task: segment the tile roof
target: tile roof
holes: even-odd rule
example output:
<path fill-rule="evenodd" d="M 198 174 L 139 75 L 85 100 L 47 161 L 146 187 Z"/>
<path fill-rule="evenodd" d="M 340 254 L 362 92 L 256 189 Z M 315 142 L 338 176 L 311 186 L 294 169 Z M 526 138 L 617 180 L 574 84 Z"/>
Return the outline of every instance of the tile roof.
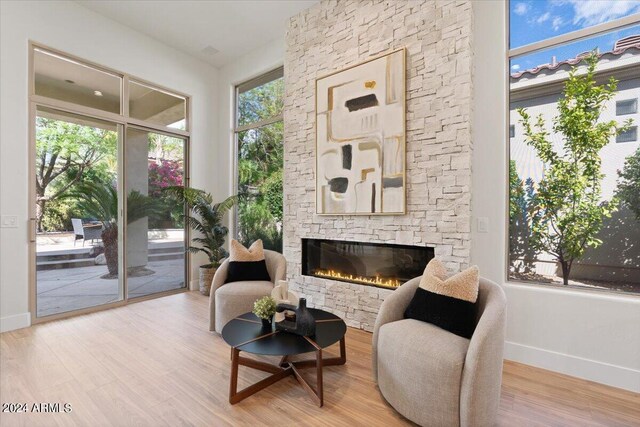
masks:
<path fill-rule="evenodd" d="M 555 62 L 555 57 L 553 57 L 553 62 L 536 66 L 536 67 L 511 74 L 511 78 L 516 80 L 526 75 L 534 76 L 544 70 L 549 70 L 553 71 L 564 65 L 574 66 L 578 64 L 587 56 L 592 52 L 584 52 L 579 54 L 574 58 L 569 59 L 557 62 Z M 598 53 L 599 60 L 606 56 L 609 57 L 618 57 L 628 51 L 636 51 L 640 54 L 640 35 L 632 35 L 616 41 L 612 50 L 601 53 Z"/>

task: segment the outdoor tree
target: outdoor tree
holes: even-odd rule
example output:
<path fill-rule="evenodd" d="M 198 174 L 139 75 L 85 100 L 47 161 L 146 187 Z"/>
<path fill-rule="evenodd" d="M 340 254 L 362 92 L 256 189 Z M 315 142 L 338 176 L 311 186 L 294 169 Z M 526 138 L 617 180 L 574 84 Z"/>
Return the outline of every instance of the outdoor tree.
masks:
<path fill-rule="evenodd" d="M 257 239 L 262 239 L 266 248 L 280 251 L 282 247 L 282 175 L 284 151 L 283 146 L 283 121 L 276 121 L 262 126 L 241 131 L 238 135 L 238 173 L 239 177 L 238 194 L 238 222 L 239 240 L 246 245 Z M 239 94 L 238 113 L 240 126 L 274 118 L 281 114 L 283 105 L 284 82 L 281 78 Z"/>
<path fill-rule="evenodd" d="M 174 137 L 158 133 L 149 132 L 148 137 L 149 144 L 148 147 L 149 157 L 157 159 L 170 159 L 176 161 L 182 160 L 184 153 L 184 141 L 182 138 Z"/>
<path fill-rule="evenodd" d="M 630 209 L 635 215 L 638 220 L 640 220 L 640 147 L 636 152 L 627 158 L 622 171 L 618 171 L 619 180 L 616 194 L 620 201 Z"/>
<path fill-rule="evenodd" d="M 117 145 L 117 134 L 113 131 L 41 117 L 38 117 L 36 123 L 36 224 L 38 231 L 42 231 L 42 223 L 47 203 L 59 198 L 75 185 L 81 181 L 85 172 L 109 154 L 114 155 Z"/>
<path fill-rule="evenodd" d="M 533 120 L 525 109 L 517 109 L 525 129 L 526 143 L 535 149 L 537 155 L 545 164 L 544 176 L 538 184 L 534 198 L 536 215 L 530 217 L 531 244 L 537 249 L 553 255 L 562 268 L 563 282 L 567 286 L 573 263 L 582 257 L 587 247 L 596 247 L 602 242 L 596 237 L 602 226 L 603 219 L 610 216 L 617 206 L 617 200 L 603 201 L 601 197 L 601 185 L 602 179 L 600 150 L 609 143 L 610 139 L 630 126 L 629 122 L 621 126 L 615 121 L 600 121 L 600 116 L 608 101 L 612 99 L 616 91 L 617 81 L 611 78 L 607 84 L 598 85 L 594 77 L 598 59 L 597 54 L 593 53 L 584 59 L 587 68 L 583 71 L 577 66 L 573 67 L 564 88 L 563 97 L 558 100 L 558 115 L 554 118 L 551 129 L 563 139 L 560 147 L 555 147 L 542 114 Z"/>

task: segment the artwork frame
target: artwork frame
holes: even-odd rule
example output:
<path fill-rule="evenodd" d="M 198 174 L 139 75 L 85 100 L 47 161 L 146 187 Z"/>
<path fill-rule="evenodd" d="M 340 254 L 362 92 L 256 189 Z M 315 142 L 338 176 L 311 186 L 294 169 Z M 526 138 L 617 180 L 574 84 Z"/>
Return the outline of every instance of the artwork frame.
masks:
<path fill-rule="evenodd" d="M 329 216 L 342 215 L 374 216 L 379 215 L 406 215 L 406 49 L 403 47 L 386 52 L 345 68 L 317 78 L 315 82 L 315 98 L 316 214 Z"/>

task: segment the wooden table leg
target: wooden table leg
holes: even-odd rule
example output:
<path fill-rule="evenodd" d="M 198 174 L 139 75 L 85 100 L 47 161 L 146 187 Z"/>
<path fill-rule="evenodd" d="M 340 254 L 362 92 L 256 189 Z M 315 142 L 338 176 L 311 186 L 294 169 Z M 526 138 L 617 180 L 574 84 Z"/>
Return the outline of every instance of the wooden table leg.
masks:
<path fill-rule="evenodd" d="M 323 396 L 323 366 L 342 365 L 346 363 L 346 352 L 345 337 L 341 338 L 340 343 L 340 356 L 323 359 L 323 351 L 312 339 L 305 337 L 316 349 L 316 360 L 295 361 L 289 361 L 288 356 L 283 356 L 277 366 L 254 360 L 240 357 L 240 350 L 234 346 L 231 350 L 231 370 L 229 396 L 229 403 L 234 404 L 280 380 L 288 376 L 293 374 L 296 379 L 318 405 L 320 407 L 324 405 Z M 239 365 L 245 366 L 263 371 L 272 373 L 272 375 L 238 392 L 237 389 Z M 297 369 L 310 368 L 316 367 L 316 386 L 314 389 L 303 377 Z"/>
<path fill-rule="evenodd" d="M 284 357 L 283 355 L 278 365 L 281 367 L 283 367 L 287 366 L 288 358 L 290 356 L 286 355 Z"/>
<path fill-rule="evenodd" d="M 229 402 L 233 404 L 237 403 L 276 382 L 288 376 L 293 374 L 293 370 L 290 366 L 282 367 L 251 359 L 240 356 L 240 350 L 234 347 L 232 350 L 232 358 L 229 393 Z M 239 367 L 240 365 L 270 373 L 271 375 L 258 382 L 247 387 L 240 391 L 237 391 Z"/>
<path fill-rule="evenodd" d="M 231 365 L 230 386 L 229 395 L 229 399 L 230 403 L 234 403 L 233 399 L 237 392 L 238 369 L 239 353 L 240 352 L 237 348 L 233 347 L 232 350 Z"/>
<path fill-rule="evenodd" d="M 316 374 L 317 378 L 316 385 L 316 394 L 319 399 L 319 407 L 323 407 L 323 364 L 322 349 L 318 348 L 316 351 Z"/>
<path fill-rule="evenodd" d="M 319 407 L 323 407 L 323 361 L 322 350 L 315 341 L 308 337 L 304 338 L 315 347 L 316 359 L 315 361 L 311 360 L 296 362 L 288 362 L 288 364 L 291 368 L 296 379 L 307 392 L 312 399 L 317 403 Z M 304 368 L 314 366 L 316 367 L 316 387 L 314 388 L 305 380 L 298 370 L 298 368 Z"/>
<path fill-rule="evenodd" d="M 230 403 L 233 404 L 237 403 L 252 395 L 265 388 L 277 382 L 282 379 L 287 377 L 293 373 L 291 368 L 281 369 L 278 373 L 273 374 L 254 384 L 236 393 L 232 396 L 230 396 Z"/>
<path fill-rule="evenodd" d="M 338 357 L 334 357 L 324 358 L 322 362 L 323 366 L 327 366 L 344 365 L 346 362 L 346 349 L 344 336 L 340 341 L 340 354 Z M 311 359 L 310 360 L 296 361 L 290 363 L 294 364 L 296 368 L 300 369 L 316 367 L 317 363 L 315 360 Z"/>

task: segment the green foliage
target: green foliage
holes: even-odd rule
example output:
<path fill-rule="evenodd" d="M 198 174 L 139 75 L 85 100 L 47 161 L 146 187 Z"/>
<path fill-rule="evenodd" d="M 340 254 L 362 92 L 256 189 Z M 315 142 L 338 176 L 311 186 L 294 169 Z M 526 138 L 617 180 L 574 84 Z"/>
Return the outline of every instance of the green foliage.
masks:
<path fill-rule="evenodd" d="M 616 195 L 624 205 L 628 207 L 635 215 L 638 220 L 640 220 L 640 147 L 636 152 L 627 158 L 622 171 L 618 171 L 619 180 Z"/>
<path fill-rule="evenodd" d="M 248 203 L 241 199 L 238 206 L 239 232 L 239 241 L 247 247 L 256 240 L 261 239 L 265 249 L 280 251 L 282 250 L 282 230 L 278 226 L 268 206 L 264 203 Z"/>
<path fill-rule="evenodd" d="M 258 317 L 262 319 L 270 319 L 276 312 L 276 301 L 270 296 L 265 296 L 255 301 L 254 304 L 253 313 Z"/>
<path fill-rule="evenodd" d="M 524 183 L 518 174 L 515 161 L 511 159 L 509 167 L 509 243 L 510 267 L 514 273 L 522 273 L 529 274 L 534 272 L 534 263 L 539 253 L 539 249 L 532 245 L 530 239 L 531 232 L 530 225 L 532 217 L 541 215 L 536 206 L 535 190 L 533 180 L 529 178 Z M 541 219 L 536 217 L 536 222 Z"/>
<path fill-rule="evenodd" d="M 239 181 L 238 202 L 238 240 L 247 245 L 258 239 L 262 239 L 265 248 L 282 252 L 282 230 L 283 208 L 282 174 L 284 153 L 283 144 L 283 122 L 279 121 L 259 128 L 246 130 L 238 134 L 239 157 L 238 162 Z M 241 125 L 273 117 L 281 113 L 284 86 L 281 78 L 243 93 L 239 98 L 239 121 Z"/>
<path fill-rule="evenodd" d="M 541 114 L 535 120 L 523 109 L 518 110 L 525 129 L 526 142 L 535 149 L 537 155 L 545 164 L 545 175 L 539 183 L 534 199 L 536 214 L 530 217 L 531 243 L 536 250 L 545 251 L 553 255 L 562 266 L 564 283 L 568 284 L 572 263 L 583 256 L 587 247 L 597 247 L 601 242 L 596 236 L 602 226 L 604 218 L 609 217 L 616 208 L 617 199 L 601 202 L 601 182 L 603 177 L 599 152 L 617 134 L 628 129 L 630 122 L 620 127 L 615 120 L 599 122 L 602 111 L 615 94 L 617 83 L 612 77 L 606 85 L 597 85 L 594 77 L 598 56 L 594 53 L 586 58 L 586 73 L 580 74 L 576 66 L 571 70 L 565 86 L 562 98 L 558 100 L 558 116 L 553 119 L 552 130 L 563 137 L 562 146 L 557 152 Z"/>
<path fill-rule="evenodd" d="M 269 209 L 269 211 L 273 217 L 277 222 L 282 222 L 283 218 L 283 169 L 278 169 L 266 178 L 261 186 L 261 192 L 264 200 Z"/>
<path fill-rule="evenodd" d="M 193 245 L 187 249 L 193 253 L 202 252 L 206 254 L 210 262 L 211 267 L 218 267 L 222 259 L 229 255 L 223 247 L 229 229 L 222 223 L 225 213 L 234 206 L 237 200 L 237 196 L 231 196 L 219 203 L 214 204 L 212 195 L 201 190 L 174 186 L 165 189 L 166 194 L 170 195 L 183 203 L 187 203 L 191 211 L 196 216 L 188 216 L 184 218 L 191 229 L 200 234 L 192 239 Z"/>
<path fill-rule="evenodd" d="M 94 218 L 101 222 L 103 226 L 101 236 L 104 246 L 108 270 L 111 277 L 117 277 L 118 273 L 118 196 L 116 187 L 110 183 L 99 181 L 87 181 L 77 185 L 74 190 L 62 195 L 61 198 L 76 200 L 76 207 L 86 215 Z M 137 191 L 131 191 L 127 196 L 126 206 L 127 224 L 146 217 L 153 219 L 162 204 L 155 198 L 146 196 Z"/>
<path fill-rule="evenodd" d="M 71 218 L 86 217 L 88 216 L 78 207 L 77 200 L 67 197 L 61 191 L 60 196 L 47 202 L 42 219 L 42 230 L 49 231 L 53 231 L 72 230 Z M 53 192 L 58 192 L 62 187 L 67 187 L 67 192 L 75 189 L 78 182 L 115 182 L 115 172 L 112 172 L 108 163 L 103 159 L 95 164 L 89 169 L 84 170 L 81 181 L 76 181 L 76 175 L 72 172 L 65 174 L 55 181 L 50 184 L 49 189 Z"/>
<path fill-rule="evenodd" d="M 63 200 L 58 199 L 81 182 L 115 182 L 117 171 L 117 133 L 114 131 L 39 116 L 36 123 L 36 180 L 38 207 L 39 230 L 58 231 L 71 229 L 71 218 L 88 216 L 78 205 L 76 200 L 68 197 Z M 149 195 L 159 199 L 161 188 L 173 185 L 182 185 L 182 164 L 184 149 L 184 139 L 150 132 L 148 136 L 148 144 L 149 158 L 161 160 L 150 165 L 149 176 Z M 179 228 L 184 226 L 182 220 L 183 206 L 173 198 L 160 199 L 162 204 L 150 219 L 149 227 L 154 228 Z"/>
<path fill-rule="evenodd" d="M 158 159 L 170 159 L 174 161 L 182 160 L 184 151 L 184 141 L 182 138 L 174 137 L 158 133 L 150 132 L 148 134 L 148 150 L 150 157 Z"/>
<path fill-rule="evenodd" d="M 42 229 L 48 231 L 71 230 L 72 228 L 71 219 L 76 211 L 75 206 L 75 202 L 71 200 L 67 200 L 60 198 L 49 202 L 42 218 Z"/>
<path fill-rule="evenodd" d="M 94 218 L 101 222 L 105 229 L 116 226 L 117 228 L 118 212 L 118 200 L 117 189 L 109 183 L 98 181 L 89 181 L 78 184 L 74 190 L 64 195 L 62 199 L 75 199 L 77 204 L 77 208 L 87 216 Z M 127 196 L 127 222 L 131 223 L 135 221 L 146 217 L 153 218 L 161 206 L 160 202 L 155 198 L 144 195 L 137 191 L 133 190 Z"/>
<path fill-rule="evenodd" d="M 279 115 L 283 111 L 284 89 L 284 79 L 281 78 L 267 83 L 240 94 L 238 98 L 238 121 L 240 126 L 256 122 Z"/>
<path fill-rule="evenodd" d="M 47 203 L 57 199 L 79 182 L 83 180 L 86 174 L 95 169 L 97 174 L 105 173 L 109 166 L 108 158 L 116 159 L 117 133 L 109 130 L 39 116 L 36 120 L 36 176 L 37 226 L 39 230 L 43 230 L 43 220 L 46 214 L 46 207 Z M 49 226 L 65 221 L 63 212 L 52 212 L 49 216 Z M 58 220 L 51 221 L 54 217 Z"/>
<path fill-rule="evenodd" d="M 520 178 L 517 172 L 515 160 L 510 160 L 509 167 L 509 196 L 510 200 L 509 209 L 509 214 L 510 218 L 514 218 L 520 213 L 521 209 L 521 203 L 518 202 L 523 198 L 524 194 L 523 182 Z"/>

